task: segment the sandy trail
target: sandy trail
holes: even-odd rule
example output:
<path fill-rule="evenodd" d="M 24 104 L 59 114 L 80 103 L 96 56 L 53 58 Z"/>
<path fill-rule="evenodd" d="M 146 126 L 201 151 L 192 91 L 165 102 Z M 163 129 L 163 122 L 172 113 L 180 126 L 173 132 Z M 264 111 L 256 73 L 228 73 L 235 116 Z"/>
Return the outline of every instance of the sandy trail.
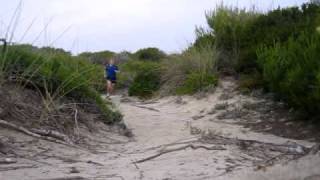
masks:
<path fill-rule="evenodd" d="M 108 128 L 101 126 L 97 132 L 87 135 L 86 141 L 90 144 L 89 150 L 63 146 L 35 139 L 4 130 L 0 130 L 7 136 L 19 142 L 14 145 L 16 154 L 21 154 L 21 158 L 17 158 L 18 162 L 11 167 L 23 166 L 27 168 L 3 171 L 0 164 L 0 180 L 22 180 L 45 179 L 67 177 L 80 177 L 75 179 L 93 179 L 102 180 L 106 179 L 147 180 L 199 180 L 222 179 L 303 179 L 308 177 L 319 178 L 320 170 L 320 155 L 309 155 L 301 158 L 297 161 L 291 161 L 298 156 L 285 154 L 275 151 L 266 150 L 265 146 L 257 144 L 250 144 L 244 150 L 241 145 L 232 143 L 214 143 L 200 140 L 206 137 L 219 137 L 228 138 L 232 141 L 238 139 L 259 141 L 264 143 L 283 144 L 297 143 L 309 148 L 315 144 L 304 140 L 297 141 L 265 133 L 254 132 L 239 123 L 248 117 L 260 117 L 262 112 L 252 112 L 243 116 L 227 117 L 234 114 L 240 104 L 244 102 L 256 103 L 259 99 L 241 95 L 235 93 L 233 81 L 226 80 L 217 89 L 215 93 L 205 98 L 199 99 L 192 97 L 169 97 L 157 100 L 143 102 L 125 97 L 116 96 L 112 98 L 114 102 L 123 113 L 125 122 L 134 134 L 134 138 L 127 138 L 116 134 Z M 191 145 L 204 148 L 193 149 L 189 148 L 177 150 L 140 163 L 133 163 L 163 152 L 178 149 L 187 145 Z M 212 147 L 222 147 L 226 150 L 211 150 Z M 270 158 L 272 163 L 266 163 Z M 294 147 L 299 149 L 298 145 Z M 252 118 L 256 121 L 260 120 Z"/>

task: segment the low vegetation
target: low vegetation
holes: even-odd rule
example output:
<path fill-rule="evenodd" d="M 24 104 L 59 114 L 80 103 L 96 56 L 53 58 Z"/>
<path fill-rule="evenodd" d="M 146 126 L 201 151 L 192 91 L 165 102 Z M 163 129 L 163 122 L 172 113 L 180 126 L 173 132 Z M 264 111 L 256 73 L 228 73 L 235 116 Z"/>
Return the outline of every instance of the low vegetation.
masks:
<path fill-rule="evenodd" d="M 217 77 L 217 65 L 216 67 L 217 59 L 217 53 L 213 47 L 209 46 L 198 48 L 194 48 L 192 47 L 188 49 L 180 55 L 176 55 L 169 58 L 163 61 L 163 69 L 162 82 L 163 84 L 162 91 L 168 94 L 193 94 L 197 92 L 206 90 L 216 85 L 218 80 Z"/>
<path fill-rule="evenodd" d="M 58 102 L 65 98 L 71 98 L 80 103 L 83 101 L 90 101 L 97 105 L 100 111 L 104 115 L 103 121 L 106 123 L 113 123 L 121 120 L 121 113 L 112 110 L 110 105 L 109 105 L 102 99 L 98 90 L 104 86 L 103 69 L 101 66 L 92 64 L 85 59 L 77 58 L 72 56 L 67 52 L 50 48 L 37 48 L 30 45 L 13 45 L 15 46 L 10 46 L 0 54 L 0 79 L 1 84 L 12 83 L 18 84 L 22 87 L 26 87 L 36 90 L 42 96 L 44 105 L 48 111 L 55 110 Z"/>
<path fill-rule="evenodd" d="M 205 43 L 210 43 L 215 45 L 218 56 L 217 61 L 218 72 L 230 71 L 240 77 L 240 88 L 246 92 L 256 88 L 263 88 L 268 91 L 274 92 L 278 98 L 286 101 L 290 106 L 307 114 L 309 118 L 313 118 L 320 109 L 318 105 L 320 101 L 319 75 L 320 39 L 319 29 L 320 25 L 320 5 L 313 3 L 308 3 L 298 7 L 280 8 L 264 13 L 258 12 L 254 10 L 249 10 L 219 6 L 213 11 L 206 14 L 209 29 L 197 28 L 198 37 L 193 47 L 198 47 Z"/>
<path fill-rule="evenodd" d="M 144 98 L 148 98 L 160 93 L 163 95 L 186 94 L 193 94 L 197 92 L 207 90 L 216 85 L 218 80 L 216 66 L 216 59 L 217 55 L 215 49 L 211 46 L 208 45 L 200 48 L 189 48 L 180 54 L 170 55 L 164 55 L 161 50 L 156 50 L 153 48 L 148 48 L 140 50 L 136 52 L 134 58 L 124 63 L 120 64 L 121 71 L 120 76 L 119 87 L 125 87 L 129 89 L 129 95 L 136 96 Z"/>

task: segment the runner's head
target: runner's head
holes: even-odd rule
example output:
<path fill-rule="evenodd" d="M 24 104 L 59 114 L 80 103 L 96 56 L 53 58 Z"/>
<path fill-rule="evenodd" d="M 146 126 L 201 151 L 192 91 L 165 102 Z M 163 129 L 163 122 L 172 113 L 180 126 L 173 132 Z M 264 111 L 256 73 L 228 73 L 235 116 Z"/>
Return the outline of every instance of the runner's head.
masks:
<path fill-rule="evenodd" d="M 109 64 L 114 65 L 115 64 L 115 60 L 116 59 L 112 58 L 109 60 Z"/>

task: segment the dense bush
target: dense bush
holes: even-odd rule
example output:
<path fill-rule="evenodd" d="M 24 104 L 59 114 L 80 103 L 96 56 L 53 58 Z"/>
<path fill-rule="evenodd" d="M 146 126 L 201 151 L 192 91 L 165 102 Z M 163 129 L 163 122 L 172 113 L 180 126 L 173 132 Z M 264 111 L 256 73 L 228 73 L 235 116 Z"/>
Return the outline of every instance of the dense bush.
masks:
<path fill-rule="evenodd" d="M 163 69 L 162 76 L 162 82 L 163 84 L 161 89 L 164 94 L 192 94 L 205 89 L 211 86 L 215 86 L 217 82 L 217 71 L 216 67 L 217 61 L 217 54 L 214 48 L 209 45 L 201 47 L 193 48 L 192 47 L 187 50 L 180 55 L 176 55 L 172 56 L 166 60 L 162 64 Z"/>
<path fill-rule="evenodd" d="M 134 57 L 135 55 L 136 59 L 142 60 L 157 61 L 158 61 L 166 57 L 166 54 L 162 51 L 157 48 L 143 48 L 145 49 L 141 49 L 136 52 L 135 51 Z"/>
<path fill-rule="evenodd" d="M 264 14 L 253 11 L 249 11 L 221 6 L 206 15 L 209 27 L 211 31 L 209 35 L 213 34 L 218 50 L 221 52 L 220 57 L 220 67 L 233 67 L 239 72 L 249 73 L 254 72 L 258 69 L 256 50 L 262 45 L 272 45 L 276 42 L 286 42 L 291 37 L 297 37 L 303 32 L 312 32 L 318 24 L 320 9 L 318 5 L 312 4 L 304 4 L 301 8 L 295 7 L 274 10 Z"/>
<path fill-rule="evenodd" d="M 5 53 L 0 55 L 0 71 L 2 82 L 9 79 L 14 80 L 23 85 L 28 85 L 40 90 L 45 98 L 51 101 L 57 101 L 63 97 L 68 96 L 78 99 L 82 98 L 92 100 L 97 104 L 105 116 L 107 122 L 109 123 L 121 120 L 121 115 L 117 112 L 112 111 L 101 98 L 100 94 L 97 92 L 96 88 L 101 86 L 104 82 L 103 77 L 104 72 L 102 67 L 91 63 L 83 59 L 73 57 L 63 52 L 55 51 L 53 54 L 53 49 L 49 49 L 49 54 L 47 47 L 45 51 L 31 46 L 20 46 L 10 46 Z"/>
<path fill-rule="evenodd" d="M 311 34 L 303 34 L 296 38 L 290 38 L 288 42 L 282 43 L 277 43 L 272 47 L 267 47 L 261 48 L 258 52 L 258 56 L 259 62 L 263 70 L 263 76 L 269 89 L 278 94 L 280 98 L 284 99 L 291 105 L 306 112 L 310 115 L 318 114 L 320 107 L 320 40 L 320 35 L 315 33 Z"/>
<path fill-rule="evenodd" d="M 320 88 L 319 84 L 320 74 L 320 40 L 319 36 L 320 30 L 320 8 L 319 4 L 306 3 L 299 7 L 280 8 L 264 13 L 253 11 L 249 11 L 221 6 L 211 12 L 206 14 L 207 21 L 210 28 L 209 30 L 200 29 L 200 33 L 193 47 L 197 47 L 203 42 L 213 42 L 218 52 L 218 70 L 226 68 L 230 68 L 237 72 L 240 78 L 239 85 L 242 90 L 249 91 L 254 88 L 265 87 L 269 90 L 276 93 L 278 97 L 288 102 L 291 106 L 304 111 L 311 116 L 317 113 L 320 109 Z"/>
<path fill-rule="evenodd" d="M 119 75 L 119 82 L 118 86 L 122 87 L 123 88 L 129 88 L 129 95 L 132 96 L 137 96 L 145 98 L 152 96 L 159 88 L 160 86 L 161 73 L 160 70 L 160 65 L 158 62 L 154 62 L 137 60 L 131 60 L 127 62 L 120 65 L 121 72 Z"/>
<path fill-rule="evenodd" d="M 136 77 L 135 77 L 133 82 L 129 89 L 129 95 L 132 96 L 137 96 L 145 98 L 150 97 L 160 88 L 160 82 L 161 78 L 160 77 L 160 73 L 157 66 L 151 66 L 137 73 Z"/>
<path fill-rule="evenodd" d="M 216 8 L 217 9 L 206 14 L 207 22 L 210 28 L 208 34 L 214 37 L 215 45 L 217 49 L 220 53 L 218 59 L 219 64 L 218 65 L 218 69 L 234 69 L 237 65 L 242 52 L 240 49 L 246 42 L 243 40 L 247 38 L 251 39 L 247 34 L 249 26 L 256 20 L 259 15 L 253 11 L 242 10 L 237 8 L 229 8 L 222 5 Z M 252 48 L 249 45 L 248 48 Z"/>
<path fill-rule="evenodd" d="M 209 88 L 212 86 L 213 86 L 217 85 L 218 79 L 216 78 L 218 77 L 213 74 L 194 72 L 191 73 L 186 75 L 185 81 L 180 85 L 182 86 L 177 87 L 176 92 L 178 94 L 193 94 L 193 93 L 205 90 L 205 88 Z"/>

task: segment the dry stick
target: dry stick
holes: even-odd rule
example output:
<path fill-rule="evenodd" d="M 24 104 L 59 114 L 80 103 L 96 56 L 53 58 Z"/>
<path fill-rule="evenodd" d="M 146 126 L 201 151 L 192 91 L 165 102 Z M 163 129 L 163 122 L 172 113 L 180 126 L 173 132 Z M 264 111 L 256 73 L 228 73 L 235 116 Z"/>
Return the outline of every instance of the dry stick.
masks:
<path fill-rule="evenodd" d="M 59 156 L 53 155 L 46 155 L 44 154 L 40 156 L 47 158 L 52 158 L 60 160 L 67 163 L 85 163 L 92 164 L 98 166 L 104 166 L 104 164 L 101 164 L 101 163 L 89 160 L 87 161 L 78 160 L 68 157 Z"/>
<path fill-rule="evenodd" d="M 12 129 L 23 133 L 30 136 L 38 138 L 42 138 L 43 137 L 39 135 L 31 132 L 31 131 L 28 130 L 23 127 L 18 126 L 14 124 L 8 122 L 0 119 L 0 126 L 4 126 Z"/>
<path fill-rule="evenodd" d="M 89 180 L 89 179 L 78 176 L 73 176 L 75 177 L 64 177 L 60 178 L 46 179 L 39 179 L 42 180 Z"/>
<path fill-rule="evenodd" d="M 269 148 L 270 150 L 279 152 L 284 153 L 289 153 L 304 154 L 311 148 L 298 144 L 291 145 L 289 144 L 276 144 L 267 142 L 263 142 L 255 140 L 247 140 L 243 139 L 231 138 L 220 136 L 215 136 L 214 138 L 210 138 L 200 139 L 200 141 L 208 143 L 211 143 L 216 144 L 215 141 L 220 141 L 224 142 L 221 144 L 231 144 L 238 145 L 238 146 L 242 144 L 246 146 L 249 146 L 253 144 L 256 144 L 264 146 L 270 146 Z M 303 151 L 304 152 L 299 152 L 296 149 L 297 146 L 301 147 Z M 250 144 L 245 144 L 248 143 Z"/>
<path fill-rule="evenodd" d="M 173 152 L 188 149 L 186 148 L 190 148 L 194 150 L 202 148 L 202 149 L 211 150 L 225 150 L 227 149 L 220 146 L 216 146 L 208 147 L 200 145 L 201 146 L 197 146 L 190 144 L 188 145 L 177 148 L 168 150 L 161 151 L 161 152 L 157 154 L 143 159 L 135 162 L 136 163 L 142 163 L 146 161 L 154 159 L 162 155 Z"/>
<path fill-rule="evenodd" d="M 60 144 L 71 147 L 75 148 L 79 148 L 79 147 L 74 145 L 68 144 L 60 140 L 55 139 L 51 137 L 43 136 L 32 132 L 23 127 L 18 126 L 14 124 L 8 122 L 0 119 L 0 126 L 2 126 L 10 128 L 19 132 L 21 132 L 32 137 L 38 138 L 52 142 Z"/>
<path fill-rule="evenodd" d="M 131 154 L 140 154 L 145 153 L 149 151 L 155 150 L 161 148 L 161 150 L 160 151 L 171 146 L 182 145 L 186 144 L 195 143 L 199 142 L 199 140 L 189 140 L 191 141 L 179 142 L 177 141 L 172 143 L 160 145 L 158 146 L 145 149 L 143 150 L 145 151 L 140 151 L 136 153 L 135 152 L 133 153 L 128 153 Z"/>
<path fill-rule="evenodd" d="M 137 105 L 135 105 L 133 104 L 134 107 L 142 108 L 145 109 L 157 112 L 161 112 L 159 110 L 154 108 L 148 107 Z"/>
<path fill-rule="evenodd" d="M 0 159 L 0 164 L 13 164 L 18 162 L 14 160 L 13 160 L 6 158 L 8 159 Z"/>
<path fill-rule="evenodd" d="M 70 139 L 65 135 L 59 132 L 50 130 L 45 130 L 35 129 L 31 129 L 31 132 L 35 133 L 43 137 L 49 137 L 60 140 L 66 142 L 70 143 L 70 144 L 72 143 Z"/>
<path fill-rule="evenodd" d="M 10 167 L 2 167 L 1 166 L 0 171 L 5 171 L 16 170 L 20 169 L 35 168 L 39 168 L 37 166 L 33 165 L 31 166 L 24 166 Z"/>
<path fill-rule="evenodd" d="M 141 170 L 140 169 L 136 162 L 132 161 L 132 162 L 137 170 L 139 171 L 139 175 L 140 175 L 139 179 L 142 180 L 144 177 L 143 171 Z"/>
<path fill-rule="evenodd" d="M 77 140 L 81 139 L 80 138 L 80 132 L 78 124 L 78 111 L 76 107 L 76 104 L 75 106 L 75 113 L 74 117 L 75 123 L 75 133 L 77 136 Z"/>

